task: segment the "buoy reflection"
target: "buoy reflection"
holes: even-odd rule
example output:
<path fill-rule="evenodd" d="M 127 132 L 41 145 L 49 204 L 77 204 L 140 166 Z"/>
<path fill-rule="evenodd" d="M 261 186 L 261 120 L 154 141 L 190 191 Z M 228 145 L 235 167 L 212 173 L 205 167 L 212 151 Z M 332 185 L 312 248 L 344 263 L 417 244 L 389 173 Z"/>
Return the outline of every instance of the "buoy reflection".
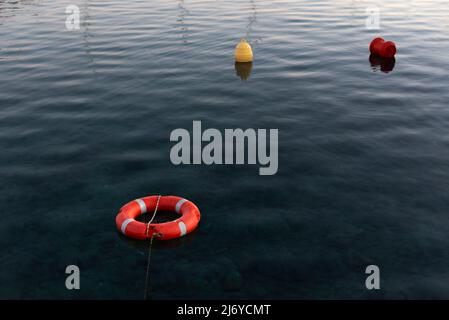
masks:
<path fill-rule="evenodd" d="M 390 73 L 388 72 L 394 71 L 393 70 L 395 66 L 395 59 L 394 57 L 390 58 L 387 58 L 381 57 L 377 55 L 371 54 L 369 57 L 369 61 L 373 71 L 377 71 L 379 70 L 385 73 Z"/>
<path fill-rule="evenodd" d="M 245 81 L 249 79 L 252 69 L 253 63 L 251 62 L 235 62 L 235 67 L 236 75 L 241 78 L 240 79 Z"/>

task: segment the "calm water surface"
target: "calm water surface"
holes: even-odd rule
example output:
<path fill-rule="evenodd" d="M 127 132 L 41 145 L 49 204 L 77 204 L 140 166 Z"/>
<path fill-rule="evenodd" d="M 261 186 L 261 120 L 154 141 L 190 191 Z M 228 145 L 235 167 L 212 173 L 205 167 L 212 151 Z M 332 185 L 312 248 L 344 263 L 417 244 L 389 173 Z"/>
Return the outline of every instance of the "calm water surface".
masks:
<path fill-rule="evenodd" d="M 185 239 L 154 245 L 151 270 L 151 298 L 449 298 L 449 54 L 449 3 L 445 1 L 358 1 L 354 0 L 280 1 L 162 1 L 0 0 L 0 298 L 35 298 L 139 299 L 143 297 L 147 244 L 128 240 L 115 232 L 115 214 L 129 200 L 151 194 L 176 194 L 194 201 L 203 213 L 199 230 Z M 169 160 L 170 132 L 176 128 L 191 128 L 193 120 L 201 120 L 204 128 L 279 128 L 279 172 L 273 176 L 259 176 L 257 166 L 173 166 Z M 397 42 L 398 52 L 393 70 L 387 74 L 370 65 L 367 47 L 372 38 L 379 35 Z M 232 52 L 240 37 L 248 37 L 256 58 L 247 82 L 237 77 Z M 365 267 L 371 263 L 381 266 L 381 290 L 374 292 L 364 289 Z M 81 291 L 65 290 L 65 266 L 76 263 L 81 269 Z M 80 6 L 81 30 L 70 32 L 65 29 L 65 8 L 72 3 Z M 365 27 L 366 7 L 375 4 L 381 9 L 381 30 L 369 30 Z"/>

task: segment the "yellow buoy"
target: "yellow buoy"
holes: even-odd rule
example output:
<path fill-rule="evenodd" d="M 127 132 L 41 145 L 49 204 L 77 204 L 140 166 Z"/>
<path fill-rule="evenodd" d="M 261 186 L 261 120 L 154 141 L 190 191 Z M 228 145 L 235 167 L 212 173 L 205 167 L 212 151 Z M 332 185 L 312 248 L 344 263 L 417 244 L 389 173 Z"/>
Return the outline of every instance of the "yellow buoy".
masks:
<path fill-rule="evenodd" d="M 236 62 L 252 62 L 253 60 L 253 53 L 251 47 L 247 41 L 245 39 L 241 39 L 235 50 L 235 58 Z"/>

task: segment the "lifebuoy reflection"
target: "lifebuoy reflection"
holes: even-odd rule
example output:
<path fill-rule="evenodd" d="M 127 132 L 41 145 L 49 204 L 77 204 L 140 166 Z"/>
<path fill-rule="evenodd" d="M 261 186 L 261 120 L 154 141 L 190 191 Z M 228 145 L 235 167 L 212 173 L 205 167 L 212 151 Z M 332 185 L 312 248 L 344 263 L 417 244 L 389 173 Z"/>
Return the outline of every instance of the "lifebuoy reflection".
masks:
<path fill-rule="evenodd" d="M 186 245 L 194 240 L 197 229 L 182 237 L 169 240 L 165 241 L 153 241 L 153 249 L 167 249 L 179 247 Z M 121 233 L 117 231 L 119 238 L 126 243 L 131 247 L 138 249 L 140 251 L 144 252 L 148 249 L 149 241 L 145 241 L 133 239 L 125 236 Z M 165 211 L 161 211 L 157 213 L 153 223 L 161 223 L 174 220 L 179 217 L 179 214 L 173 212 Z M 138 217 L 136 220 L 144 223 L 148 223 L 151 215 L 146 214 Z"/>

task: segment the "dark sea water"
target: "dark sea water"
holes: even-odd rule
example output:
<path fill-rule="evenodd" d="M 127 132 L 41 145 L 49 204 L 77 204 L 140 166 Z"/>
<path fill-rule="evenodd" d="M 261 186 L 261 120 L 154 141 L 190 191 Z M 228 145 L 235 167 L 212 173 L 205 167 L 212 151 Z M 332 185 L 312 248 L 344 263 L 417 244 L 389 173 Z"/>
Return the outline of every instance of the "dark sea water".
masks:
<path fill-rule="evenodd" d="M 445 1 L 358 1 L 354 0 L 288 1 L 113 0 L 101 1 L 0 0 L 0 298 L 139 299 L 143 297 L 148 243 L 128 240 L 116 231 L 115 216 L 121 206 L 132 199 L 154 194 L 179 195 L 195 202 L 203 215 L 198 231 L 182 239 L 153 245 L 149 298 L 303 298 L 310 299 L 359 298 L 449 298 L 449 3 Z M 258 165 L 174 166 L 170 160 L 170 132 L 177 128 L 191 129 L 193 120 L 201 120 L 204 128 L 279 128 L 279 172 L 273 176 L 258 176 Z M 398 51 L 393 71 L 386 73 L 370 66 L 368 48 L 371 39 L 380 35 L 397 43 Z M 236 74 L 232 52 L 241 37 L 247 37 L 256 56 L 248 80 L 242 81 Z M 81 290 L 71 292 L 65 288 L 65 268 L 72 263 L 81 269 Z M 368 291 L 365 287 L 365 268 L 372 263 L 381 269 L 381 290 Z M 66 7 L 71 4 L 79 5 L 82 25 L 78 31 L 65 30 Z M 366 8 L 374 4 L 380 8 L 380 31 L 365 28 Z"/>

